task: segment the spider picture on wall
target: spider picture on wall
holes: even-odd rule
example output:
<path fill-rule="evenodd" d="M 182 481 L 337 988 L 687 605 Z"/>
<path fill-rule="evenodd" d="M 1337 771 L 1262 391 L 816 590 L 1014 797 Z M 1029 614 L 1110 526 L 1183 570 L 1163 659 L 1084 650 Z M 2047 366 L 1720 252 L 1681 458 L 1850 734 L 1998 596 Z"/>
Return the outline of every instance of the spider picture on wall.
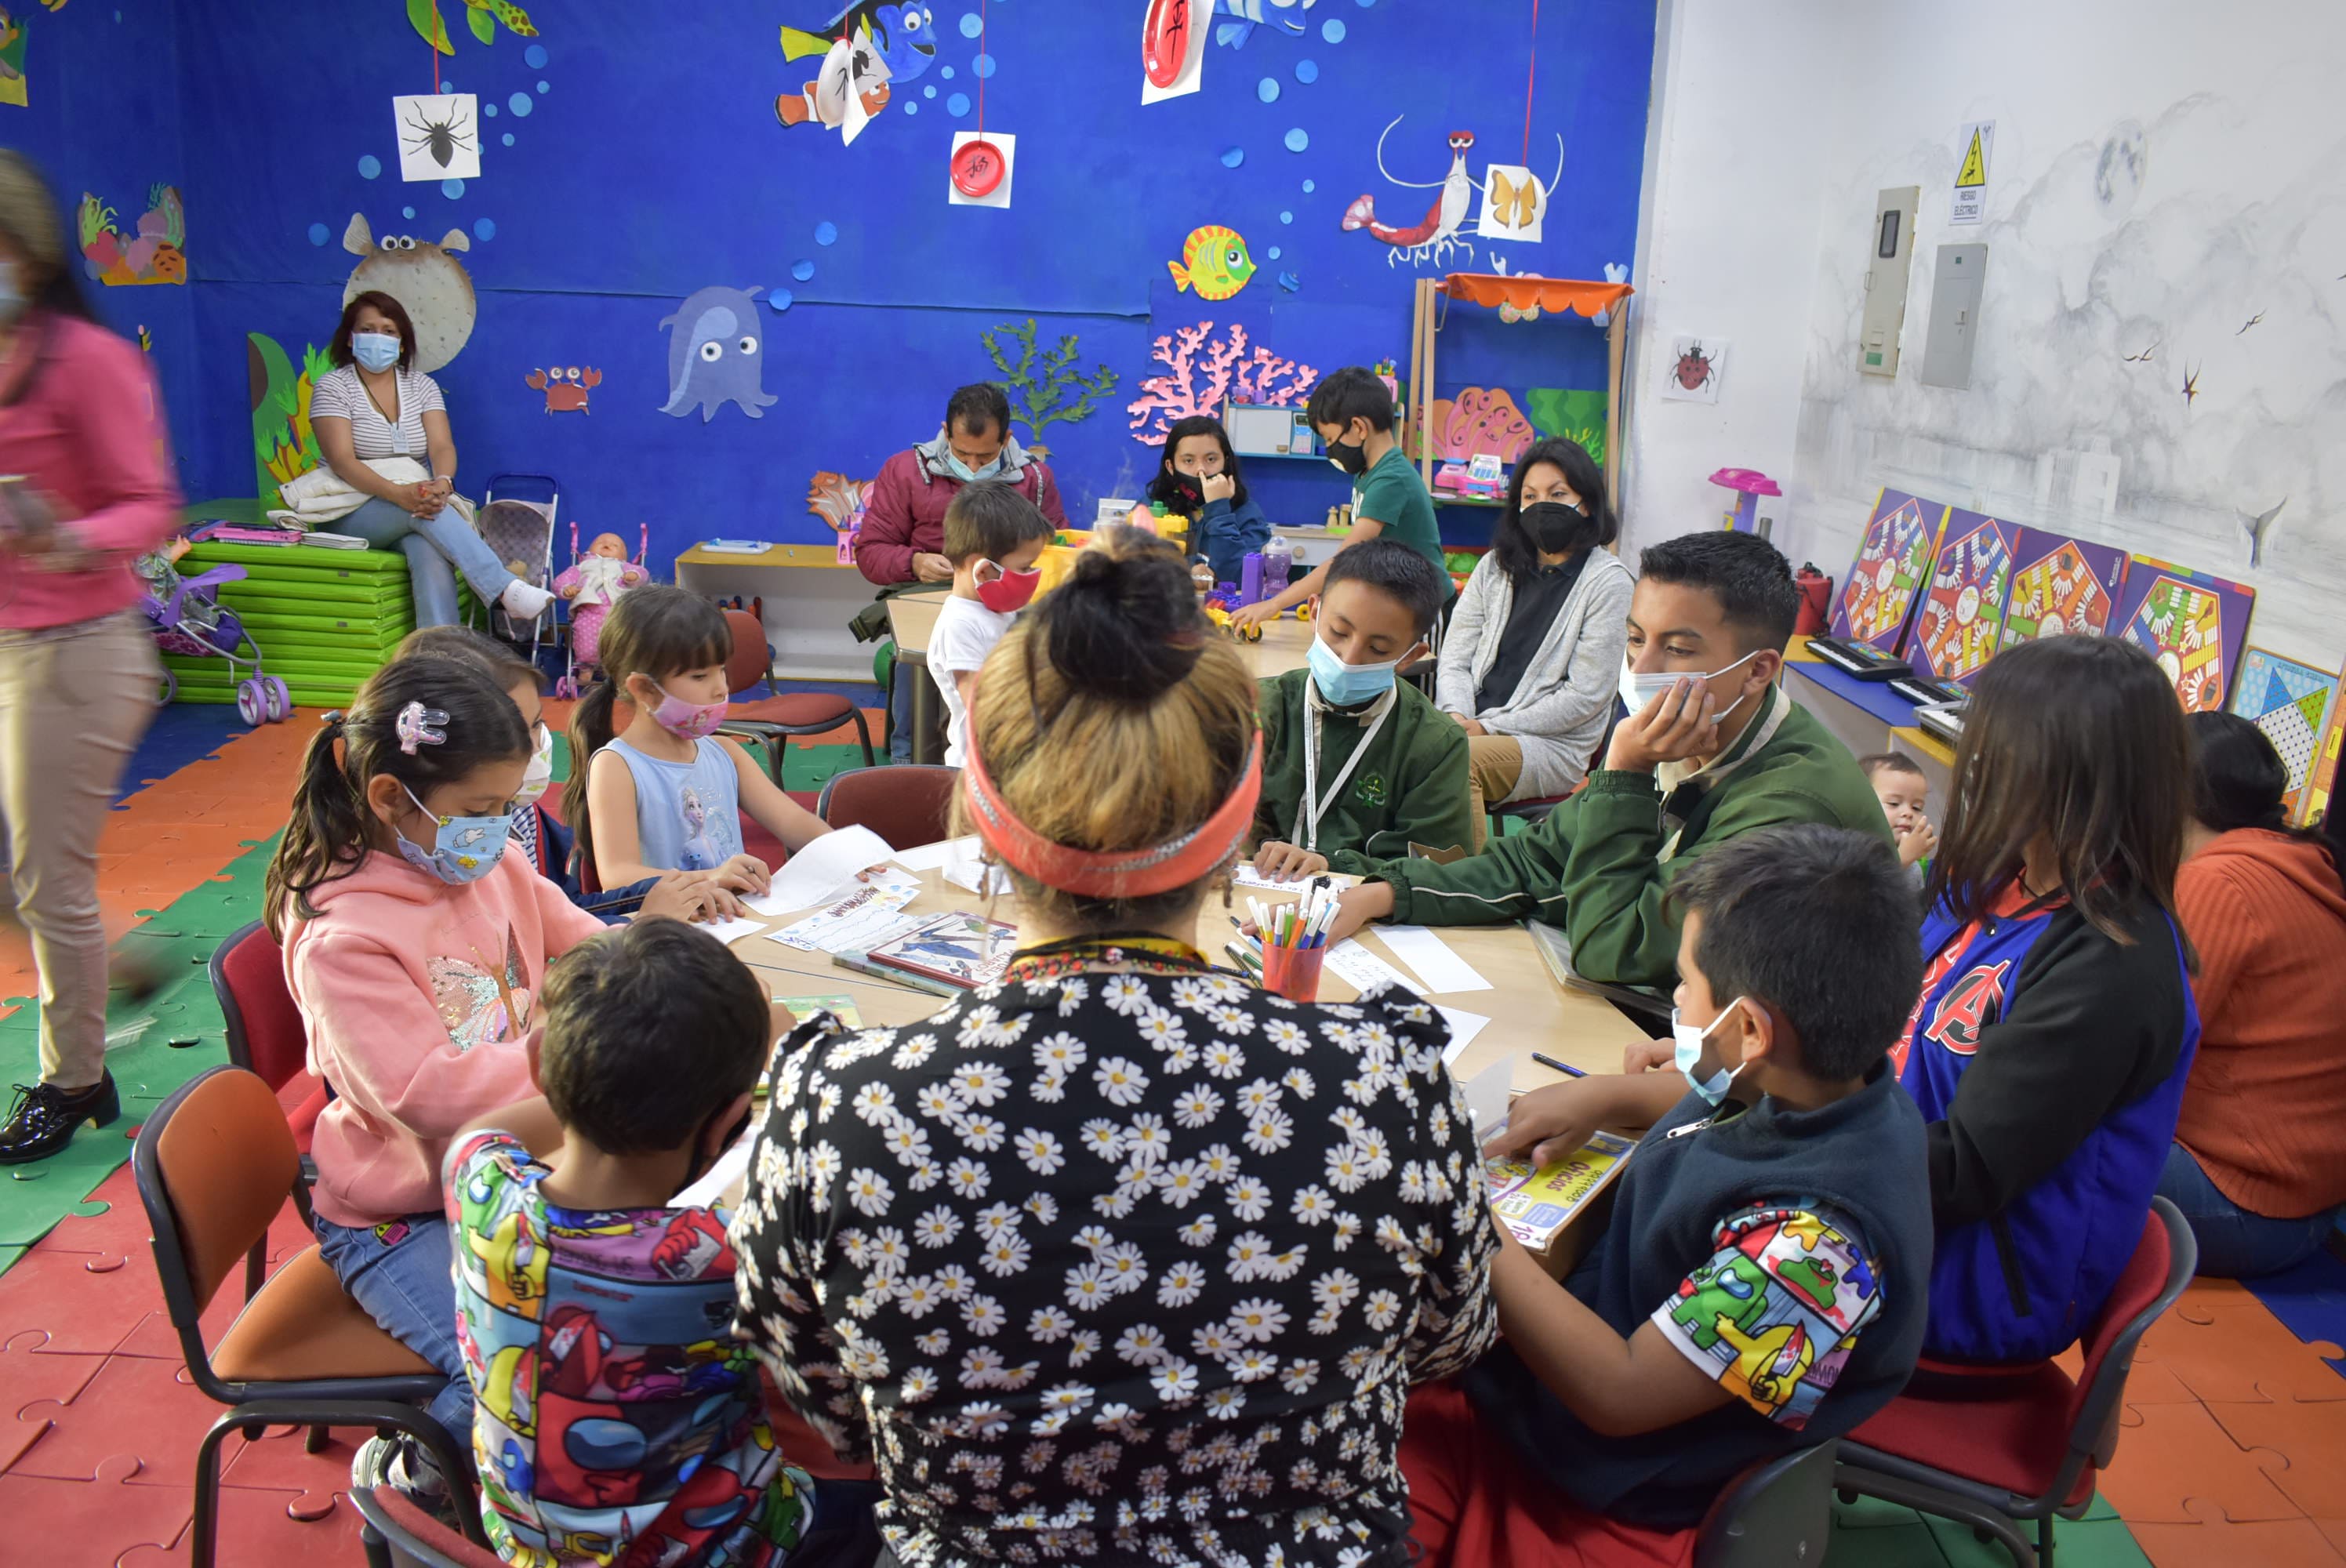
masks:
<path fill-rule="evenodd" d="M 480 173 L 479 117 L 476 95 L 444 93 L 394 97 L 394 120 L 399 141 L 402 179 L 410 182 L 477 178 Z"/>

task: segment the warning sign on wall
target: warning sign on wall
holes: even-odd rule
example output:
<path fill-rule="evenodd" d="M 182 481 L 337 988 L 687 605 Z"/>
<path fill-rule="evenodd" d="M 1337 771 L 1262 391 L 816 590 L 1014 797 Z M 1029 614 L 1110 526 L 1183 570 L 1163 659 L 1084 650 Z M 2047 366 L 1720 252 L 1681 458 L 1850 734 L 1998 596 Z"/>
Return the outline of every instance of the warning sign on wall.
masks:
<path fill-rule="evenodd" d="M 1976 224 L 1982 221 L 1987 190 L 1994 133 L 1994 121 L 1965 123 L 1959 143 L 1959 168 L 1954 183 L 1950 222 L 1953 224 Z"/>

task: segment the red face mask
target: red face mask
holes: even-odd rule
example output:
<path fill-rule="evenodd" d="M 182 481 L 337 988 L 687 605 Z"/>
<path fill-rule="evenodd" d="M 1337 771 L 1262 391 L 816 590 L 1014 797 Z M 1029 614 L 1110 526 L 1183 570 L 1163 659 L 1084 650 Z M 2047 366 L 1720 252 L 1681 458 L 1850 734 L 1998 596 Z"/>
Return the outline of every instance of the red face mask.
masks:
<path fill-rule="evenodd" d="M 976 596 L 985 607 L 997 614 L 1012 614 L 1026 606 L 1039 587 L 1041 575 L 1039 569 L 1011 572 L 990 560 L 980 564 L 994 566 L 1000 575 L 995 580 L 975 584 Z"/>

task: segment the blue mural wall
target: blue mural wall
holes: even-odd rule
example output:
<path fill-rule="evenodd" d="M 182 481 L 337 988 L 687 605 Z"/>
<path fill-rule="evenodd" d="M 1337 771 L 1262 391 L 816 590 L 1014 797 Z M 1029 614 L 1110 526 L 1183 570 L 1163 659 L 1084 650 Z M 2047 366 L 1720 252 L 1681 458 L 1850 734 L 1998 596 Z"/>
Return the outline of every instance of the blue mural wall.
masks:
<path fill-rule="evenodd" d="M 0 8 L 0 56 L 21 75 L 0 82 L 0 143 L 27 154 L 38 164 L 58 194 L 69 266 L 82 267 L 79 209 L 87 194 L 124 241 L 135 240 L 157 185 L 186 187 L 181 80 L 169 0 L 122 0 L 50 12 L 33 0 L 8 0 Z M 85 275 L 82 286 L 100 318 L 126 337 L 137 339 L 144 328 L 172 427 L 173 444 L 184 479 L 198 484 L 206 423 L 197 417 L 205 383 L 199 377 L 192 285 L 169 283 L 107 287 Z M 192 260 L 218 239 L 200 220 L 189 219 L 182 253 Z"/>
<path fill-rule="evenodd" d="M 917 39 L 897 49 L 890 97 L 850 146 L 837 128 L 780 123 L 777 98 L 799 103 L 821 58 L 785 59 L 781 28 L 826 32 L 841 0 L 704 0 L 671 6 L 547 0 L 530 13 L 536 35 L 476 37 L 463 0 L 438 0 L 453 51 L 436 57 L 439 87 L 479 97 L 480 178 L 403 184 L 392 95 L 433 92 L 435 58 L 399 0 L 301 5 L 211 0 L 184 7 L 177 51 L 181 76 L 199 387 L 183 400 L 192 494 L 252 494 L 247 334 L 323 346 L 356 258 L 342 243 L 355 214 L 374 238 L 462 239 L 479 316 L 463 351 L 442 372 L 469 494 L 497 471 L 544 471 L 561 480 L 568 515 L 627 535 L 648 522 L 658 564 L 702 536 L 828 541 L 806 495 L 818 469 L 868 478 L 891 452 L 933 433 L 951 387 L 1001 375 L 980 334 L 1033 318 L 1044 349 L 1072 333 L 1081 372 L 1117 377 L 1088 417 L 1041 432 L 1075 515 L 1147 480 L 1155 453 L 1132 435 L 1145 378 L 1173 373 L 1154 345 L 1210 322 L 1200 361 L 1235 329 L 1286 362 L 1287 385 L 1342 363 L 1407 359 L 1413 280 L 1458 269 L 1594 278 L 1631 257 L 1653 41 L 1652 0 L 1549 0 L 1540 8 L 1536 77 L 1525 115 L 1532 0 L 1247 0 L 1270 20 L 1205 48 L 1200 92 L 1144 107 L 1139 0 L 920 0 Z M 1493 160 L 1560 173 L 1537 244 L 1480 239 L 1473 213 L 1439 261 L 1341 227 L 1349 205 L 1368 194 L 1380 221 L 1414 224 L 1441 196 L 1455 131 L 1474 136 L 1462 169 L 1478 183 Z M 1441 384 L 1603 388 L 1603 334 L 1576 318 L 1515 325 L 1463 308 L 1443 335 Z M 671 416 L 668 316 L 709 287 L 757 290 L 755 375 L 770 406 Z M 1018 137 L 1007 210 L 947 203 L 953 133 L 974 130 Z M 1192 231 L 1215 224 L 1241 235 L 1255 270 L 1236 295 L 1216 302 L 1178 289 L 1169 271 Z M 1249 473 L 1278 521 L 1315 521 L 1345 488 L 1325 464 L 1258 463 Z M 597 372 L 584 412 L 550 412 L 534 371 Z M 1457 512 L 1453 533 L 1472 542 L 1488 515 Z"/>

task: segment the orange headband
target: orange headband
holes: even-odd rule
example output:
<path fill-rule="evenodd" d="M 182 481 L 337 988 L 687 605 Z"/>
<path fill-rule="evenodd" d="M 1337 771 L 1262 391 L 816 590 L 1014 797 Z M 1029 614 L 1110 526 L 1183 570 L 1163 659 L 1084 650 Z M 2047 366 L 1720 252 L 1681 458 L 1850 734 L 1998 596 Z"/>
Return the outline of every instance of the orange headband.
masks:
<path fill-rule="evenodd" d="M 994 789 L 974 747 L 968 748 L 964 775 L 967 801 L 982 839 L 1014 869 L 1046 886 L 1084 897 L 1112 899 L 1141 898 L 1168 891 L 1201 880 L 1239 847 L 1250 830 L 1261 787 L 1262 742 L 1259 732 L 1251 742 L 1246 768 L 1230 797 L 1198 828 L 1164 843 L 1128 850 L 1098 851 L 1080 850 L 1044 838 L 1015 816 Z"/>

